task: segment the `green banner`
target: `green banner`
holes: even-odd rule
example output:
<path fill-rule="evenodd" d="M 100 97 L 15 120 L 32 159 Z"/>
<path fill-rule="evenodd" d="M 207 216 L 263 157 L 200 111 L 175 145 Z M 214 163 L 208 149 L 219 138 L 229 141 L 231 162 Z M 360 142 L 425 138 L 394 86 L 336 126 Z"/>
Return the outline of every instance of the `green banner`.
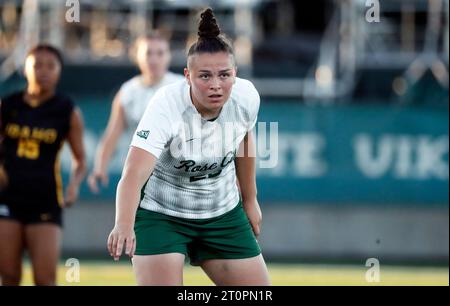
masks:
<path fill-rule="evenodd" d="M 298 203 L 329 205 L 339 204 L 402 205 L 448 205 L 448 148 L 448 110 L 377 105 L 318 107 L 309 107 L 293 103 L 266 103 L 262 102 L 256 131 L 258 148 L 257 177 L 259 201 L 267 203 Z M 85 142 L 91 168 L 95 152 L 95 148 L 106 125 L 110 110 L 110 102 L 103 99 L 77 99 L 84 115 L 86 126 Z M 81 197 L 87 199 L 100 198 L 113 200 L 117 183 L 132 135 L 132 131 L 122 138 L 110 167 L 110 185 L 98 196 L 92 195 L 84 185 Z M 70 158 L 66 147 L 63 165 L 66 176 L 70 165 Z"/>

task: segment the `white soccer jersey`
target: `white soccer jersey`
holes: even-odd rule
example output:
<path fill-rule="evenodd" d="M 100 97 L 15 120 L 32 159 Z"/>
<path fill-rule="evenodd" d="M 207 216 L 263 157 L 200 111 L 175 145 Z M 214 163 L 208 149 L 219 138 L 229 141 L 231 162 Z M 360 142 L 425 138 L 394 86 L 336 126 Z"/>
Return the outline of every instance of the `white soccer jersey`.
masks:
<path fill-rule="evenodd" d="M 142 115 L 146 108 L 147 104 L 156 92 L 156 91 L 162 87 L 184 79 L 184 76 L 172 73 L 173 72 L 167 72 L 161 81 L 153 86 L 147 86 L 142 83 L 141 76 L 136 76 L 126 82 L 121 86 L 120 93 L 120 100 L 123 107 L 126 122 L 129 129 L 133 131 L 137 128 Z"/>
<path fill-rule="evenodd" d="M 239 201 L 234 160 L 240 144 L 245 136 L 255 125 L 261 99 L 256 89 L 250 81 L 237 78 L 230 97 L 215 120 L 209 121 L 201 118 L 190 97 L 190 88 L 186 80 L 161 88 L 151 100 L 138 126 L 131 145 L 148 151 L 158 158 L 153 172 L 143 189 L 140 206 L 145 209 L 177 217 L 192 219 L 202 219 L 216 217 L 233 209 Z"/>

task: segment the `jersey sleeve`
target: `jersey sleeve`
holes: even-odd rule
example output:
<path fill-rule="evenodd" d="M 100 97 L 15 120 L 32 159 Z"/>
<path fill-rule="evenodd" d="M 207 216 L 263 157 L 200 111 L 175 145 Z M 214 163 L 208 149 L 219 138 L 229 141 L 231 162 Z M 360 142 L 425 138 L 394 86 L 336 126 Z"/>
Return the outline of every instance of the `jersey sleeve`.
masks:
<path fill-rule="evenodd" d="M 249 117 L 249 121 L 247 129 L 247 131 L 252 131 L 255 126 L 258 119 L 258 115 L 260 106 L 260 96 L 257 90 L 252 83 L 249 92 L 249 100 L 248 107 Z"/>
<path fill-rule="evenodd" d="M 172 137 L 172 122 L 171 117 L 165 106 L 167 105 L 165 90 L 159 90 L 149 102 L 132 139 L 131 146 L 140 148 L 152 154 L 157 158 L 159 157 L 167 144 L 168 144 Z"/>

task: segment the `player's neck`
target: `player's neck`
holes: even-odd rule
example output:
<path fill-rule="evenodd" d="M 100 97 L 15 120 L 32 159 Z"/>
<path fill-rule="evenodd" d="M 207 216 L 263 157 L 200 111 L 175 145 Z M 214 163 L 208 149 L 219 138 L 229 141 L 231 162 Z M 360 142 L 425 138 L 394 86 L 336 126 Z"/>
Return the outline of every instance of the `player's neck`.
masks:
<path fill-rule="evenodd" d="M 40 105 L 50 98 L 55 94 L 55 90 L 45 90 L 39 87 L 29 85 L 26 90 L 25 95 L 25 102 L 26 102 L 32 106 L 38 106 Z"/>
<path fill-rule="evenodd" d="M 144 85 L 150 87 L 160 83 L 164 76 L 158 76 L 150 74 L 142 73 L 141 76 L 141 80 Z"/>

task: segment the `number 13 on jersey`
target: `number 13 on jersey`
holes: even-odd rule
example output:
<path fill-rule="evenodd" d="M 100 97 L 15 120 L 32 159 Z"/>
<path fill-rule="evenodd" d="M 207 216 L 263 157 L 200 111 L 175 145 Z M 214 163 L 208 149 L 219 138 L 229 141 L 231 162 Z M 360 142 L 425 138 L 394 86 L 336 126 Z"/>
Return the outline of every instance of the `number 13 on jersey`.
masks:
<path fill-rule="evenodd" d="M 34 160 L 38 159 L 40 152 L 40 147 L 39 142 L 33 139 L 20 139 L 18 143 L 17 154 L 18 158 L 24 158 Z"/>

